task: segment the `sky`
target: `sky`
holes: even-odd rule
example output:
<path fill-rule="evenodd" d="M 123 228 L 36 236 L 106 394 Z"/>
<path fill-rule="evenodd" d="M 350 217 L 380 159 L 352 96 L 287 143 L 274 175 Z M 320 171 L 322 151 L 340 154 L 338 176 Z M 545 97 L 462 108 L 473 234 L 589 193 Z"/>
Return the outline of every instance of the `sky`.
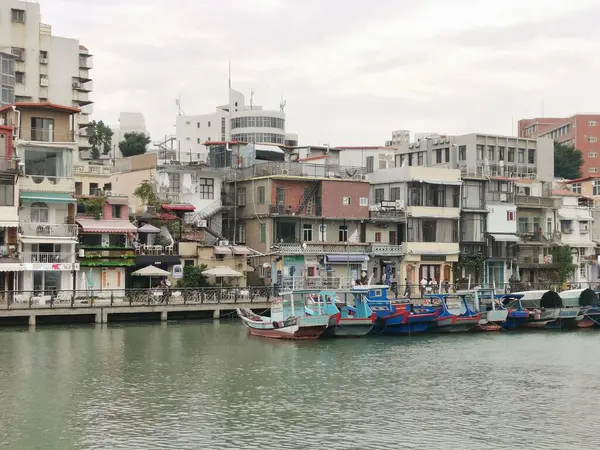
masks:
<path fill-rule="evenodd" d="M 227 101 L 228 62 L 231 58 L 232 87 L 248 95 L 254 89 L 254 103 L 276 110 L 282 97 L 286 100 L 286 131 L 299 133 L 300 144 L 379 145 L 390 139 L 393 130 L 455 134 L 475 132 L 514 134 L 518 118 L 563 116 L 600 110 L 600 0 L 370 0 L 39 0 L 43 22 L 51 24 L 55 35 L 79 39 L 94 54 L 94 119 L 116 124 L 119 111 L 139 111 L 145 115 L 147 127 L 155 139 L 175 132 L 176 100 L 178 96 L 184 114 L 207 114 Z"/>

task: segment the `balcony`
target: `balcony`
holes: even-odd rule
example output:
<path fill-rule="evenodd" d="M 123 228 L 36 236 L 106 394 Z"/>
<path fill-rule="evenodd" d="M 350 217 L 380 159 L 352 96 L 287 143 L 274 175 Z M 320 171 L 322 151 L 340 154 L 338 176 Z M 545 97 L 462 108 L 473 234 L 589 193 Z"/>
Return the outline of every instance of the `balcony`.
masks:
<path fill-rule="evenodd" d="M 399 245 L 376 243 L 371 244 L 371 251 L 374 255 L 379 256 L 398 256 L 406 254 L 405 245 Z"/>
<path fill-rule="evenodd" d="M 456 219 L 460 218 L 460 209 L 457 207 L 438 207 L 416 206 L 409 206 L 406 211 L 408 216 L 416 218 L 425 218 L 448 219 Z"/>
<path fill-rule="evenodd" d="M 75 175 L 82 174 L 87 174 L 95 176 L 109 176 L 112 174 L 112 170 L 111 166 L 97 165 L 80 164 L 73 166 L 73 172 Z"/>
<path fill-rule="evenodd" d="M 18 135 L 20 140 L 32 142 L 57 143 L 71 143 L 75 142 L 75 135 L 73 131 L 60 131 L 55 129 L 45 128 L 30 128 L 20 127 L 18 130 Z"/>
<path fill-rule="evenodd" d="M 20 182 L 20 190 L 27 191 L 58 192 L 73 192 L 75 189 L 74 179 L 70 178 L 49 176 L 25 175 Z"/>
<path fill-rule="evenodd" d="M 395 209 L 379 209 L 377 210 L 370 210 L 370 219 L 374 221 L 399 222 L 406 222 L 406 214 L 405 210 Z"/>
<path fill-rule="evenodd" d="M 298 177 L 303 178 L 357 180 L 365 180 L 366 169 L 361 167 L 334 165 L 323 165 L 292 162 L 273 162 L 259 164 L 234 171 L 226 175 L 226 181 L 242 180 L 263 177 Z"/>
<path fill-rule="evenodd" d="M 82 258 L 86 259 L 103 258 L 135 258 L 136 254 L 134 249 L 130 247 L 117 248 L 111 247 L 105 249 L 99 248 L 93 248 L 89 247 L 84 250 Z"/>
<path fill-rule="evenodd" d="M 406 248 L 405 253 L 408 255 L 421 255 L 422 260 L 436 261 L 439 259 L 433 259 L 439 257 L 440 261 L 448 260 L 449 261 L 458 259 L 459 249 L 459 243 L 425 242 L 406 242 L 402 245 Z M 445 258 L 450 255 L 452 257 Z"/>
<path fill-rule="evenodd" d="M 93 69 L 93 60 L 91 56 L 80 56 L 79 59 L 79 68 L 82 69 Z"/>
<path fill-rule="evenodd" d="M 79 106 L 84 106 L 93 103 L 89 98 L 89 95 L 87 91 L 74 91 L 72 97 L 73 102 L 77 102 Z"/>
<path fill-rule="evenodd" d="M 546 208 L 554 208 L 554 199 L 546 197 L 541 197 L 521 195 L 516 195 L 515 200 L 517 206 L 523 207 Z"/>
<path fill-rule="evenodd" d="M 24 263 L 75 263 L 75 253 L 63 252 L 50 253 L 46 252 L 21 252 L 22 258 Z"/>
<path fill-rule="evenodd" d="M 51 237 L 72 238 L 76 238 L 78 235 L 78 226 L 69 224 L 58 224 L 36 223 L 23 223 L 20 225 L 21 233 L 25 236 Z"/>
<path fill-rule="evenodd" d="M 525 252 L 521 251 L 517 259 L 517 263 L 520 268 L 527 269 L 556 269 L 560 267 L 560 264 L 553 262 L 553 255 L 545 255 L 541 253 L 537 253 Z"/>
<path fill-rule="evenodd" d="M 92 81 L 82 82 L 76 79 L 72 81 L 72 87 L 74 90 L 87 93 L 93 91 L 93 83 Z"/>
<path fill-rule="evenodd" d="M 320 244 L 306 243 L 306 248 L 303 248 L 303 244 L 297 243 L 284 243 L 275 245 L 274 251 L 278 251 L 282 254 L 331 254 L 338 253 L 342 254 L 347 253 L 362 253 L 366 254 L 371 253 L 371 244 L 366 243 L 356 244 L 334 243 L 322 243 Z"/>
<path fill-rule="evenodd" d="M 18 161 L 14 159 L 8 159 L 4 157 L 0 157 L 0 172 L 3 173 L 7 172 L 12 173 L 17 173 L 19 169 L 18 165 Z"/>

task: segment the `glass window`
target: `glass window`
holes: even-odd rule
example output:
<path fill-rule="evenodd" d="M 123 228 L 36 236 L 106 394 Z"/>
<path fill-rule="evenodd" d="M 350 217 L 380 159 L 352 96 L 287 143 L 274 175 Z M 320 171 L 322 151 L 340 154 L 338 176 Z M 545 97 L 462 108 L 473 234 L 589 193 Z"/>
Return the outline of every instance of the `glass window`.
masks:
<path fill-rule="evenodd" d="M 449 148 L 445 148 L 444 151 L 444 159 L 446 163 L 450 162 L 450 150 Z"/>
<path fill-rule="evenodd" d="M 375 242 L 381 242 L 381 238 L 382 234 L 381 232 L 375 232 L 375 239 L 374 237 Z"/>
<path fill-rule="evenodd" d="M 259 186 L 257 189 L 257 203 L 260 204 L 265 204 L 265 187 L 263 186 Z"/>
<path fill-rule="evenodd" d="M 303 224 L 303 241 L 310 242 L 313 240 L 313 231 L 312 224 Z"/>
<path fill-rule="evenodd" d="M 518 163 L 524 163 L 525 161 L 525 149 L 521 148 L 519 148 L 518 151 Z"/>
<path fill-rule="evenodd" d="M 494 146 L 488 145 L 487 148 L 487 157 L 489 161 L 494 161 L 495 159 L 495 150 Z"/>
<path fill-rule="evenodd" d="M 198 192 L 201 199 L 214 199 L 214 179 L 210 178 L 200 178 L 198 181 Z"/>
<path fill-rule="evenodd" d="M 465 161 L 467 158 L 467 154 L 466 145 L 460 145 L 458 148 L 458 157 L 459 161 Z"/>
<path fill-rule="evenodd" d="M 237 205 L 240 206 L 245 206 L 246 204 L 246 189 L 244 188 L 238 188 L 237 197 Z"/>
<path fill-rule="evenodd" d="M 121 215 L 121 213 L 122 209 L 120 205 L 113 205 L 111 209 L 112 209 L 112 217 L 116 219 L 122 218 Z"/>
<path fill-rule="evenodd" d="M 390 201 L 402 200 L 401 199 L 401 188 L 397 187 L 390 189 Z"/>
<path fill-rule="evenodd" d="M 477 160 L 483 160 L 484 158 L 484 145 L 480 144 L 479 143 L 476 147 L 477 151 Z"/>
<path fill-rule="evenodd" d="M 368 173 L 372 173 L 374 170 L 374 158 L 373 156 L 370 156 L 366 157 L 366 172 Z"/>
<path fill-rule="evenodd" d="M 10 182 L 2 180 L 0 183 L 0 206 L 14 206 L 14 185 Z"/>
<path fill-rule="evenodd" d="M 528 149 L 528 164 L 535 164 L 535 149 Z"/>
<path fill-rule="evenodd" d="M 49 223 L 49 209 L 47 204 L 43 203 L 32 203 L 30 213 L 31 222 L 38 223 Z"/>
<path fill-rule="evenodd" d="M 259 232 L 260 232 L 259 241 L 261 243 L 265 243 L 266 241 L 266 224 L 261 222 Z"/>
<path fill-rule="evenodd" d="M 28 148 L 24 150 L 25 175 L 32 176 L 38 176 L 54 178 L 64 177 L 67 178 L 72 178 L 72 157 L 71 152 L 60 150 L 52 150 L 33 148 Z"/>
<path fill-rule="evenodd" d="M 280 187 L 277 187 L 276 190 L 276 199 L 277 205 L 285 205 L 285 192 L 284 188 Z"/>
<path fill-rule="evenodd" d="M 499 146 L 498 149 L 498 160 L 500 161 L 504 161 L 505 159 L 505 147 L 501 146 Z"/>
<path fill-rule="evenodd" d="M 508 150 L 508 162 L 515 162 L 515 148 L 511 147 L 509 147 Z"/>
<path fill-rule="evenodd" d="M 340 225 L 339 228 L 338 240 L 341 242 L 346 242 L 348 239 L 348 226 L 346 225 Z"/>
<path fill-rule="evenodd" d="M 374 192 L 374 203 L 376 204 L 380 204 L 385 198 L 385 190 L 383 189 L 375 189 Z"/>
<path fill-rule="evenodd" d="M 436 154 L 436 164 L 439 164 L 443 162 L 442 159 L 442 149 L 437 149 L 435 150 Z"/>

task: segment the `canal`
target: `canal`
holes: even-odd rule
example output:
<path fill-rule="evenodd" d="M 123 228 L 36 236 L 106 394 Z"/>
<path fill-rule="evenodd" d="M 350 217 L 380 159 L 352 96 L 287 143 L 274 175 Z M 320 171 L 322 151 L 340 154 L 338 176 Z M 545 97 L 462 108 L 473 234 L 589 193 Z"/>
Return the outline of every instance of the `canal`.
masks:
<path fill-rule="evenodd" d="M 107 325 L 0 330 L 0 448 L 9 450 L 100 449 L 114 450 L 177 449 L 446 449 L 600 449 L 600 358 L 600 332 L 588 329 L 577 332 L 498 333 L 304 342 L 277 342 L 248 337 L 241 325 L 224 321 L 217 323 L 183 323 Z"/>

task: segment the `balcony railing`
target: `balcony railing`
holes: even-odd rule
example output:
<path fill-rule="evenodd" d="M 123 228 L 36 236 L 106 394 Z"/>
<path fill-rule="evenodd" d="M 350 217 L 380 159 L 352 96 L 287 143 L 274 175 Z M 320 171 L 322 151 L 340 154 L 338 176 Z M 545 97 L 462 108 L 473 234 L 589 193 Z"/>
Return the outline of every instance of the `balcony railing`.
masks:
<path fill-rule="evenodd" d="M 75 263 L 75 254 L 66 252 L 25 252 L 21 253 L 24 263 Z"/>
<path fill-rule="evenodd" d="M 333 243 L 328 243 L 318 244 L 306 243 L 306 248 L 303 248 L 303 244 L 299 243 L 282 243 L 275 246 L 280 253 L 285 254 L 303 254 L 301 253 L 309 254 L 358 253 L 364 253 L 366 254 L 371 252 L 371 244 L 367 243 L 355 244 L 349 244 L 341 243 L 337 244 Z"/>
<path fill-rule="evenodd" d="M 18 170 L 18 162 L 14 159 L 8 159 L 4 156 L 0 156 L 0 172 L 17 172 Z"/>
<path fill-rule="evenodd" d="M 285 176 L 315 178 L 324 178 L 354 180 L 363 180 L 367 169 L 360 167 L 322 164 L 324 165 L 290 162 L 273 162 L 269 163 L 258 164 L 234 171 L 226 176 L 226 181 L 231 181 L 270 176 Z"/>
<path fill-rule="evenodd" d="M 378 220 L 401 221 L 406 221 L 406 214 L 405 210 L 401 210 L 397 209 L 398 210 L 386 209 L 381 209 L 379 210 L 374 210 L 370 211 L 370 218 L 373 220 Z"/>
<path fill-rule="evenodd" d="M 516 199 L 515 201 L 517 206 L 525 206 L 545 208 L 550 208 L 554 207 L 554 199 L 546 197 L 541 197 L 521 195 L 516 195 Z"/>
<path fill-rule="evenodd" d="M 79 165 L 74 165 L 73 170 L 74 174 L 82 174 L 103 175 L 112 175 L 112 166 L 96 165 L 81 164 Z"/>
<path fill-rule="evenodd" d="M 373 243 L 371 251 L 375 255 L 392 256 L 399 255 L 403 255 L 407 252 L 403 245 L 386 244 L 377 243 Z"/>
<path fill-rule="evenodd" d="M 24 223 L 20 225 L 22 235 L 28 236 L 53 237 L 77 237 L 78 233 L 78 226 L 69 224 L 57 224 L 35 223 Z"/>
<path fill-rule="evenodd" d="M 19 133 L 19 139 L 22 140 L 35 142 L 60 143 L 70 143 L 75 142 L 75 135 L 73 131 L 58 131 L 54 129 L 46 128 L 26 128 L 22 127 L 18 129 Z"/>

